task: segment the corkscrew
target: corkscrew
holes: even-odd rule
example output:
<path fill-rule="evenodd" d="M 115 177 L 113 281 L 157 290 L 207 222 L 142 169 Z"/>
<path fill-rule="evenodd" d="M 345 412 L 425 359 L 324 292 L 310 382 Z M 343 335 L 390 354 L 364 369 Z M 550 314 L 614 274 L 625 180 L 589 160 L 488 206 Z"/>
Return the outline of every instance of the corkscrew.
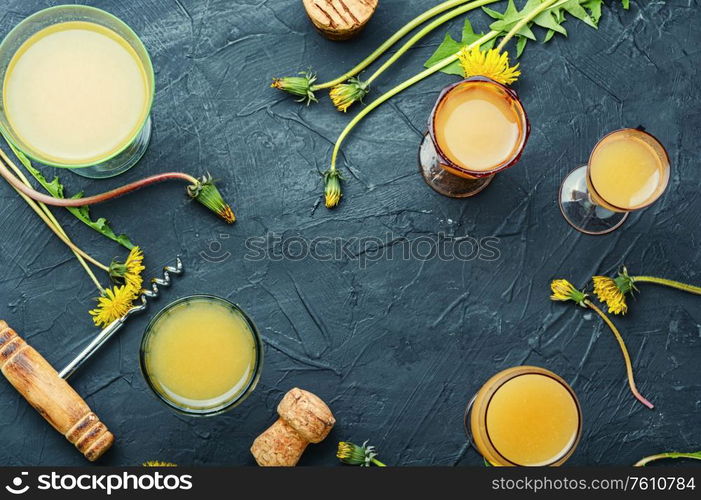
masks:
<path fill-rule="evenodd" d="M 115 334 L 131 316 L 147 309 L 149 299 L 154 299 L 159 296 L 161 287 L 171 286 L 171 277 L 183 273 L 182 261 L 177 256 L 175 266 L 164 266 L 162 278 L 152 278 L 150 289 L 142 290 L 139 303 L 101 331 L 61 372 L 57 372 L 41 354 L 28 344 L 5 322 L 0 319 L 0 371 L 18 391 L 42 416 L 89 460 L 94 461 L 107 451 L 114 442 L 114 436 L 86 403 L 66 381 L 75 371 Z"/>
<path fill-rule="evenodd" d="M 121 328 L 128 319 L 135 314 L 142 312 L 148 307 L 148 298 L 153 299 L 158 298 L 160 291 L 160 287 L 169 287 L 171 284 L 171 275 L 180 275 L 183 271 L 183 265 L 180 258 L 176 256 L 176 261 L 175 266 L 164 266 L 163 271 L 162 278 L 151 278 L 151 289 L 142 289 L 139 304 L 129 309 L 125 315 L 117 319 L 101 331 L 86 348 L 74 358 L 64 369 L 59 372 L 59 376 L 63 379 L 67 379 Z"/>

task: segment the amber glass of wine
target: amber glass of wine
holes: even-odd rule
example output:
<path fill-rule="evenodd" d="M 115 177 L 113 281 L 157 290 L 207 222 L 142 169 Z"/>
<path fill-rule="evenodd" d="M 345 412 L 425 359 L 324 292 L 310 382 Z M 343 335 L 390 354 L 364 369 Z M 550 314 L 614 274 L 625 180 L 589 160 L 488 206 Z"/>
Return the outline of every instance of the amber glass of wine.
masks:
<path fill-rule="evenodd" d="M 561 186 L 559 201 L 561 210 L 568 223 L 581 232 L 588 234 L 606 234 L 621 226 L 630 212 L 644 208 L 656 201 L 665 192 L 670 176 L 670 160 L 664 146 L 653 136 L 640 128 L 636 129 L 626 128 L 609 133 L 599 141 L 592 151 L 588 165 L 577 168 L 566 177 Z"/>
<path fill-rule="evenodd" d="M 574 452 L 580 439 L 582 428 L 582 417 L 579 402 L 573 390 L 561 377 L 546 369 L 533 366 L 518 366 L 501 371 L 489 379 L 480 389 L 468 404 L 465 414 L 465 428 L 468 438 L 475 449 L 493 466 L 559 466 L 568 460 Z"/>
<path fill-rule="evenodd" d="M 483 77 L 472 77 L 445 88 L 440 94 L 429 120 L 429 129 L 419 149 L 420 170 L 427 184 L 436 191 L 446 196 L 460 198 L 472 196 L 483 190 L 492 180 L 495 174 L 517 163 L 526 144 L 530 129 L 525 110 L 514 91 L 490 79 Z"/>

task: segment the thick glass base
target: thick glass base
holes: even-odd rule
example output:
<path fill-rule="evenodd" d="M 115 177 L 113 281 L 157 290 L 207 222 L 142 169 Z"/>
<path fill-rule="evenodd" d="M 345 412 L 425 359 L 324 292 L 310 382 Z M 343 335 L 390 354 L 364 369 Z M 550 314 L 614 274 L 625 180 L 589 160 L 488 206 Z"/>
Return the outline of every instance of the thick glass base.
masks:
<path fill-rule="evenodd" d="M 83 177 L 94 179 L 103 179 L 117 176 L 127 171 L 135 165 L 145 153 L 151 138 L 152 123 L 150 116 L 146 121 L 141 131 L 133 142 L 119 154 L 104 162 L 88 167 L 68 169 L 72 172 Z"/>
<path fill-rule="evenodd" d="M 477 194 L 487 187 L 495 177 L 493 176 L 471 179 L 461 177 L 450 173 L 441 167 L 440 158 L 437 152 L 430 136 L 426 134 L 421 144 L 419 151 L 419 169 L 426 183 L 437 192 L 445 196 L 456 198 L 464 198 L 473 196 Z"/>
<path fill-rule="evenodd" d="M 581 166 L 570 173 L 564 180 L 561 186 L 559 196 L 559 206 L 564 217 L 571 226 L 583 233 L 593 235 L 600 235 L 610 233 L 622 225 L 629 215 L 625 212 L 614 212 L 593 203 L 589 194 L 587 183 L 587 166 Z"/>

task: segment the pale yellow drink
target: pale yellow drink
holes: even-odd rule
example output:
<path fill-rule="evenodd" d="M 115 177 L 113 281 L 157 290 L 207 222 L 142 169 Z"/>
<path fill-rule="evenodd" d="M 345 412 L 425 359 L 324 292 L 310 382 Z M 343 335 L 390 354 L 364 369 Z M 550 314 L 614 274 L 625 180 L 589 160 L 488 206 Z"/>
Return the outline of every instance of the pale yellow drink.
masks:
<path fill-rule="evenodd" d="M 188 409 L 204 409 L 218 406 L 232 400 L 245 391 L 255 374 L 258 353 L 255 338 L 249 325 L 240 313 L 234 310 L 227 304 L 205 298 L 194 298 L 177 304 L 157 319 L 153 325 L 144 348 L 143 361 L 145 371 L 156 391 L 176 406 Z"/>
<path fill-rule="evenodd" d="M 8 120 L 23 149 L 40 160 L 65 165 L 83 165 L 97 163 L 119 152 L 132 141 L 143 125 L 149 111 L 152 92 L 144 65 L 133 48 L 119 35 L 106 27 L 90 22 L 75 21 L 59 23 L 41 30 L 25 41 L 10 61 L 3 85 L 3 96 Z"/>
<path fill-rule="evenodd" d="M 437 107 L 434 122 L 434 131 L 436 143 L 446 157 L 459 167 L 469 171 L 479 172 L 493 170 L 514 158 L 523 140 L 524 131 L 519 104 L 501 88 L 489 82 L 479 81 L 469 81 L 458 85 L 446 95 Z"/>
<path fill-rule="evenodd" d="M 665 188 L 669 177 L 669 162 L 662 146 L 653 138 L 647 134 L 634 129 L 625 129 L 611 133 L 600 141 L 592 153 L 589 165 L 589 179 L 592 196 L 595 202 L 607 208 L 627 211 L 645 206 L 657 199 Z"/>
<path fill-rule="evenodd" d="M 470 423 L 473 440 L 478 450 L 492 465 L 512 465 L 535 466 L 558 465 L 568 458 L 578 441 L 581 427 L 581 417 L 578 403 L 574 394 L 567 384 L 555 374 L 541 368 L 524 366 L 508 369 L 492 377 L 478 393 L 473 404 Z"/>

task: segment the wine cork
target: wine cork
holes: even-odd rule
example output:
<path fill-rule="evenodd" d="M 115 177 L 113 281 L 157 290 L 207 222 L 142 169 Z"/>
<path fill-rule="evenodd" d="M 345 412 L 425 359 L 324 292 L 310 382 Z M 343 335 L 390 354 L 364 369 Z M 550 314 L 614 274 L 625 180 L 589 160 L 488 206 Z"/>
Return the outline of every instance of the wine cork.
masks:
<path fill-rule="evenodd" d="M 346 40 L 358 34 L 363 29 L 374 13 L 378 4 L 378 0 L 303 0 L 304 6 L 310 19 L 319 32 L 328 39 L 335 40 Z"/>
<path fill-rule="evenodd" d="M 298 462 L 309 443 L 318 443 L 325 439 L 335 424 L 335 419 L 329 407 L 317 396 L 307 391 L 297 388 L 292 388 L 283 398 L 277 408 L 279 419 L 255 440 L 250 450 L 259 466 L 295 466 Z"/>

